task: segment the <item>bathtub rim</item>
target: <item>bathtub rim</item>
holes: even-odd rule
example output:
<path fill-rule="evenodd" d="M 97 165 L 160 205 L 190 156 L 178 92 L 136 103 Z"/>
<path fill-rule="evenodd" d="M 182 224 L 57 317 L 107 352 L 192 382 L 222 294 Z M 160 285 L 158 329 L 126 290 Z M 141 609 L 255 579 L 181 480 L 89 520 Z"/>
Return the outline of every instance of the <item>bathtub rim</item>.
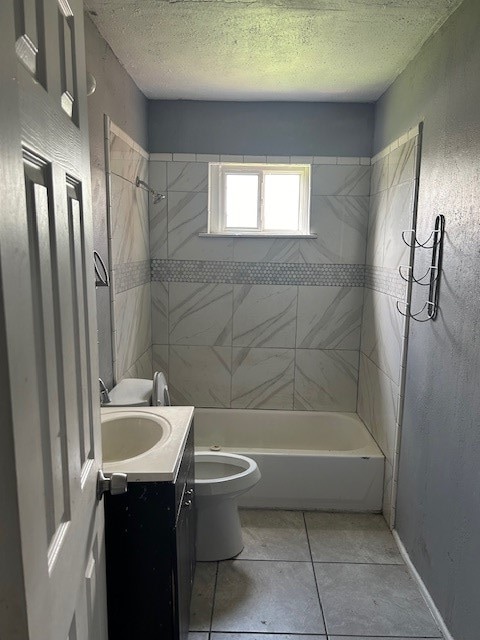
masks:
<path fill-rule="evenodd" d="M 358 413 L 354 412 L 301 411 L 287 410 L 223 408 L 195 408 L 194 412 L 194 419 L 197 412 L 201 415 L 206 415 L 210 413 L 227 414 L 233 412 L 237 414 L 267 414 L 273 416 L 280 414 L 287 414 L 293 417 L 298 415 L 310 418 L 321 416 L 325 418 L 332 416 L 338 419 L 341 416 L 349 418 L 362 427 L 368 440 L 365 446 L 354 449 L 299 449 L 293 448 L 281 449 L 273 447 L 266 448 L 262 447 L 227 446 L 219 448 L 221 452 L 230 453 L 238 453 L 246 456 L 255 453 L 267 456 L 297 456 L 309 458 L 323 456 L 342 458 L 386 458 L 372 435 Z M 200 451 L 211 451 L 210 447 L 203 444 L 199 445 L 195 444 L 195 448 Z"/>

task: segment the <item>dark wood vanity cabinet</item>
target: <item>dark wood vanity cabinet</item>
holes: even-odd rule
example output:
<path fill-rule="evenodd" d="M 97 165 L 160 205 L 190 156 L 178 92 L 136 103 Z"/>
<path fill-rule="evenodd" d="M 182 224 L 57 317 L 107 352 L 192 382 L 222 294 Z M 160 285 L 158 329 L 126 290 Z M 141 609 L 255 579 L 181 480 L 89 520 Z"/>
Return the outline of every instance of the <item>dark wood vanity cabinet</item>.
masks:
<path fill-rule="evenodd" d="M 105 508 L 106 525 L 105 530 L 109 640 L 187 640 L 191 592 L 195 566 L 194 454 L 192 425 L 175 482 L 129 482 L 127 494 L 112 496 L 106 493 Z"/>

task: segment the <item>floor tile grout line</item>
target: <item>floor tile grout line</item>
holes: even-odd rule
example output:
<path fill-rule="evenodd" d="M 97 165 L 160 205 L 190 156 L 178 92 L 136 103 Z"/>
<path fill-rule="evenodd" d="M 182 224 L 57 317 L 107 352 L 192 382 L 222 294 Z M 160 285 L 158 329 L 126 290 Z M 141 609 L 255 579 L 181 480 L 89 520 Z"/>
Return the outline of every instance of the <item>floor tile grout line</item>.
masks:
<path fill-rule="evenodd" d="M 302 514 L 305 530 L 310 557 L 313 574 L 317 596 L 321 612 L 323 622 L 324 626 L 324 633 L 327 639 L 328 640 L 328 633 L 325 615 L 324 610 L 321 599 L 317 579 L 316 580 L 315 567 L 311 547 L 309 534 L 305 515 L 305 511 L 302 511 Z"/>
<path fill-rule="evenodd" d="M 234 631 L 217 630 L 212 631 L 212 635 L 218 634 L 239 635 L 249 635 L 257 636 L 261 635 L 270 636 L 301 636 L 305 638 L 314 637 L 327 638 L 327 634 L 316 634 L 300 632 L 293 634 L 289 632 L 261 631 Z M 375 635 L 376 636 L 367 635 L 369 636 L 360 635 L 344 634 L 342 635 L 331 635 L 330 640 L 333 638 L 343 639 L 354 638 L 355 640 L 363 638 L 370 640 L 382 640 L 386 639 L 391 640 L 443 640 L 442 636 L 414 636 L 410 637 L 400 636 L 387 636 L 383 635 L 379 636 Z M 208 633 L 206 632 L 190 632 L 193 633 Z"/>
<path fill-rule="evenodd" d="M 242 562 L 272 562 L 295 563 L 303 563 L 324 564 L 358 565 L 373 566 L 405 566 L 403 562 L 366 562 L 344 561 L 328 561 L 314 560 L 311 558 L 303 560 L 296 560 L 280 558 L 257 558 L 235 557 L 229 561 Z"/>
<path fill-rule="evenodd" d="M 236 631 L 214 630 L 211 635 L 219 634 L 234 635 L 248 635 L 259 636 L 263 635 L 268 636 L 301 636 L 305 638 L 321 638 L 322 640 L 327 637 L 325 633 L 315 633 L 317 634 L 301 632 L 292 633 L 290 632 L 260 631 Z M 425 640 L 422 638 L 411 638 L 407 640 Z M 436 638 L 429 638 L 428 640 L 439 640 Z M 396 640 L 393 636 L 391 640 Z M 371 638 L 375 640 L 375 636 Z"/>
<path fill-rule="evenodd" d="M 210 615 L 209 636 L 208 640 L 210 640 L 210 639 L 212 632 L 213 621 L 216 596 L 217 586 L 218 580 L 219 566 L 220 564 L 218 560 L 216 563 L 216 568 L 214 584 L 212 603 L 211 611 Z"/>

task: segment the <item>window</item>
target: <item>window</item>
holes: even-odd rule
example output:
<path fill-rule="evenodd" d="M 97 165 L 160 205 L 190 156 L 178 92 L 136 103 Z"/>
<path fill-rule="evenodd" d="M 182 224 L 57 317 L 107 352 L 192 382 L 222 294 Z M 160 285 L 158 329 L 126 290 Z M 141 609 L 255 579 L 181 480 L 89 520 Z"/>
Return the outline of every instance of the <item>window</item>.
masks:
<path fill-rule="evenodd" d="M 209 223 L 208 234 L 215 235 L 267 236 L 274 235 L 310 235 L 309 222 L 310 198 L 310 165 L 253 164 L 239 163 L 209 163 Z"/>

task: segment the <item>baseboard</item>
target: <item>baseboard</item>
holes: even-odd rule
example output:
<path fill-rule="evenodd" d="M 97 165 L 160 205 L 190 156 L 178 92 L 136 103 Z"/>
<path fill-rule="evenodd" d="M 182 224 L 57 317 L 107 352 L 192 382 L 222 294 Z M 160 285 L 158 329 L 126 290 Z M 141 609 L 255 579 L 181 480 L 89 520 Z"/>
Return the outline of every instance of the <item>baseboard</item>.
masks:
<path fill-rule="evenodd" d="M 418 572 L 412 562 L 396 530 L 393 530 L 392 533 L 401 555 L 406 565 L 417 584 L 437 624 L 445 639 L 446 640 L 454 640 L 431 596 Z"/>

